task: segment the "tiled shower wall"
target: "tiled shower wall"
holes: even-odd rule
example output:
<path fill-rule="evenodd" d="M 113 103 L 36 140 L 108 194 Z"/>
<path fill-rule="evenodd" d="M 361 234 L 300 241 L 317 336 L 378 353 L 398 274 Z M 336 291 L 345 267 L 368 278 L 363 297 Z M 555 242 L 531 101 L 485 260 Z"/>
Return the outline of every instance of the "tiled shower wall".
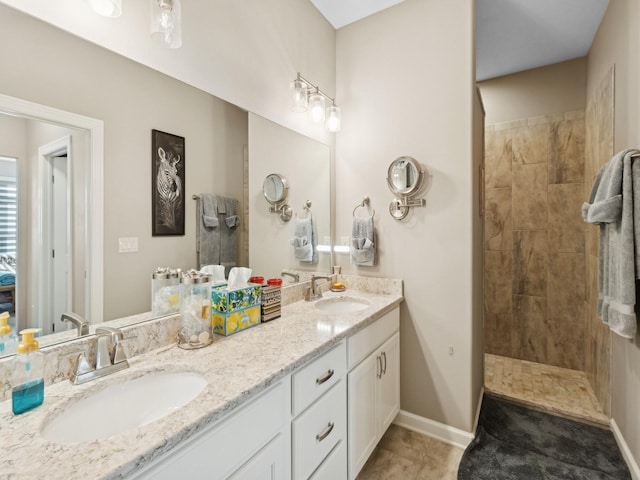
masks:
<path fill-rule="evenodd" d="M 585 306 L 585 232 L 581 214 L 581 206 L 584 200 L 585 115 L 583 110 L 486 126 L 485 138 L 485 352 L 579 370 L 584 370 Z"/>
<path fill-rule="evenodd" d="M 598 261 L 599 231 L 596 226 L 585 224 L 586 298 L 585 304 L 586 318 L 585 345 L 585 373 L 605 413 L 610 415 L 610 375 L 611 335 L 609 329 L 597 318 L 596 311 L 598 295 Z M 596 90 L 587 100 L 587 105 L 585 122 L 586 132 L 585 155 L 585 182 L 584 199 L 588 199 L 594 178 L 603 164 L 607 162 L 614 152 L 614 73 L 612 68 L 605 76 Z"/>

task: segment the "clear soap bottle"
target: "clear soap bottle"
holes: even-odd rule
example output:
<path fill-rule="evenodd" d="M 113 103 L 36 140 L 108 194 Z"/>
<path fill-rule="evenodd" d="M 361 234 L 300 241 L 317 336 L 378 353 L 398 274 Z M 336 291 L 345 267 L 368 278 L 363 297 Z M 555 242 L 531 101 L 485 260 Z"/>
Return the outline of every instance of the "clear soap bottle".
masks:
<path fill-rule="evenodd" d="M 8 312 L 3 312 L 0 316 L 0 356 L 15 353 L 17 342 L 17 337 L 8 323 L 10 316 Z"/>
<path fill-rule="evenodd" d="M 20 333 L 22 338 L 17 347 L 15 356 L 12 383 L 12 411 L 16 415 L 29 411 L 41 405 L 44 400 L 44 354 L 38 350 L 39 345 L 34 335 L 42 330 L 40 328 L 24 329 Z"/>

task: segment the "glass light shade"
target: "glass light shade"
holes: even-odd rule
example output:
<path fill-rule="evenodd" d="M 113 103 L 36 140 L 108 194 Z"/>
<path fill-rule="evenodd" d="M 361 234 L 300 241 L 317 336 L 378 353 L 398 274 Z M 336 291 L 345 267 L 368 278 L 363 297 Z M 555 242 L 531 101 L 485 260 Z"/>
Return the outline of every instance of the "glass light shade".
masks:
<path fill-rule="evenodd" d="M 325 101 L 324 97 L 320 94 L 316 92 L 309 96 L 309 105 L 310 115 L 313 122 L 319 123 L 323 122 L 325 117 Z"/>
<path fill-rule="evenodd" d="M 307 109 L 308 101 L 307 88 L 307 84 L 301 80 L 298 79 L 290 84 L 291 102 L 291 111 L 296 113 L 305 112 Z"/>
<path fill-rule="evenodd" d="M 151 37 L 167 48 L 180 48 L 182 44 L 181 21 L 181 5 L 180 0 L 151 0 Z"/>
<path fill-rule="evenodd" d="M 91 0 L 91 4 L 94 11 L 102 16 L 115 18 L 121 16 L 122 12 L 122 0 Z"/>
<path fill-rule="evenodd" d="M 340 131 L 341 125 L 340 108 L 334 105 L 331 106 L 326 109 L 326 128 L 331 132 L 336 132 Z"/>

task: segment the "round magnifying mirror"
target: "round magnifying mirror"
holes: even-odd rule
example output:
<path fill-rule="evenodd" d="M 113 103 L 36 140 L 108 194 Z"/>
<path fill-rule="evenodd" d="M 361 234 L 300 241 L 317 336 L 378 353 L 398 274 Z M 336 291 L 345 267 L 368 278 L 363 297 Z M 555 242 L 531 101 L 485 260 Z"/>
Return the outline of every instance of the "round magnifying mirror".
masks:
<path fill-rule="evenodd" d="M 387 180 L 390 189 L 393 193 L 408 196 L 414 194 L 421 188 L 424 174 L 423 170 L 419 163 L 412 157 L 402 156 L 393 161 L 389 167 Z"/>
<path fill-rule="evenodd" d="M 273 173 L 267 176 L 263 183 L 263 194 L 265 198 L 270 204 L 275 205 L 284 202 L 287 196 L 288 185 L 286 180 L 282 175 Z"/>

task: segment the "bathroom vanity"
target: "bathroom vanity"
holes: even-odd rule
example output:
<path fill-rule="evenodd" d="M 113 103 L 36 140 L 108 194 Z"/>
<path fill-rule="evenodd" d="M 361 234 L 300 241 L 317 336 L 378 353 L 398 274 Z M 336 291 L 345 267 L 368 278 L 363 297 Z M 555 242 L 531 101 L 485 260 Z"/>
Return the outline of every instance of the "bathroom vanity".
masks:
<path fill-rule="evenodd" d="M 1 430 L 0 445 L 4 453 L 0 461 L 0 471 L 13 479 L 49 478 L 154 479 L 174 478 L 255 479 L 354 479 L 399 409 L 399 305 L 403 299 L 400 281 L 398 290 L 375 293 L 350 289 L 340 294 L 329 293 L 319 302 L 299 301 L 283 307 L 281 318 L 229 337 L 218 337 L 212 346 L 187 352 L 172 345 L 130 358 L 130 369 L 84 385 L 74 386 L 66 381 L 47 386 L 44 406 L 25 415 L 13 418 L 7 400 L 0 405 Z M 68 444 L 47 440 L 39 432 L 57 415 L 109 386 L 158 372 L 196 373 L 206 379 L 207 387 L 189 403 L 158 420 L 97 441 Z"/>

